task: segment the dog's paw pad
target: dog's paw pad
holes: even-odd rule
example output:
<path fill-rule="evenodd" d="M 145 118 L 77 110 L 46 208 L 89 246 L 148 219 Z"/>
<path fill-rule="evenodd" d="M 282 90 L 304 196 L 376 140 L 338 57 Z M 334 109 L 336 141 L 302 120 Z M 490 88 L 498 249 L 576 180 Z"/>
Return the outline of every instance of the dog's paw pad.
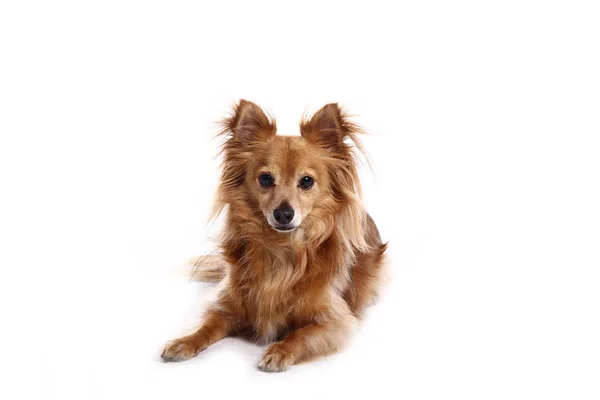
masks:
<path fill-rule="evenodd" d="M 196 356 L 201 350 L 199 346 L 191 341 L 183 339 L 177 339 L 166 344 L 161 355 L 162 359 L 168 362 L 172 362 L 181 361 L 187 360 Z"/>
<path fill-rule="evenodd" d="M 272 344 L 267 350 L 258 366 L 259 369 L 266 372 L 282 372 L 290 368 L 294 363 L 294 358 L 292 354 L 284 350 L 278 344 Z"/>

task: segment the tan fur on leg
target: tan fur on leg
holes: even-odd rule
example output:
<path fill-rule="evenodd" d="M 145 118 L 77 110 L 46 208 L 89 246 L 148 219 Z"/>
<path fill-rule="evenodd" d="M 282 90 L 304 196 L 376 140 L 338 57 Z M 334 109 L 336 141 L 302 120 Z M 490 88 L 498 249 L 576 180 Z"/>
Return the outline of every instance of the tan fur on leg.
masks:
<path fill-rule="evenodd" d="M 356 324 L 356 319 L 352 314 L 344 300 L 336 295 L 332 295 L 330 308 L 318 314 L 316 320 L 288 334 L 282 341 L 272 344 L 267 350 L 258 366 L 262 370 L 268 372 L 279 372 L 287 369 L 296 363 L 336 352 L 345 345 L 346 341 Z"/>
<path fill-rule="evenodd" d="M 166 344 L 161 356 L 166 361 L 183 361 L 196 356 L 201 351 L 205 349 L 209 346 L 225 337 L 230 333 L 233 326 L 233 321 L 217 311 L 209 311 L 205 316 L 204 321 L 199 329 L 192 334 L 172 341 Z"/>

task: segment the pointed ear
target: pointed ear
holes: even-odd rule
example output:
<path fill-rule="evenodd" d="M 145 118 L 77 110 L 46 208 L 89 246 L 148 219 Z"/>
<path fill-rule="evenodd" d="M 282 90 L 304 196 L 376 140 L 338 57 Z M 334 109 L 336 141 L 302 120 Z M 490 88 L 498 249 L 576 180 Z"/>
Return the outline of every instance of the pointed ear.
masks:
<path fill-rule="evenodd" d="M 259 106 L 252 102 L 243 99 L 234 105 L 231 115 L 222 121 L 223 129 L 223 133 L 232 132 L 232 138 L 243 145 L 247 145 L 255 141 L 267 139 L 276 134 L 276 124 L 274 120 L 268 117 Z"/>
<path fill-rule="evenodd" d="M 305 139 L 321 146 L 328 150 L 333 151 L 338 149 L 343 145 L 343 141 L 351 125 L 346 119 L 346 115 L 336 102 L 326 105 L 315 113 L 309 120 L 303 120 L 300 125 L 301 134 Z"/>

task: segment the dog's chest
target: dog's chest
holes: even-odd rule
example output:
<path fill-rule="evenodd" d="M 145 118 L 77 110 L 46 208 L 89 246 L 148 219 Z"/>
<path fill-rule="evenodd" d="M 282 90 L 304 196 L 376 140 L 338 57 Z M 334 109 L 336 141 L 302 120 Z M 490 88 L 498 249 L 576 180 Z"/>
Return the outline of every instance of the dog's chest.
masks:
<path fill-rule="evenodd" d="M 266 295 L 262 296 L 259 294 L 253 305 L 252 325 L 260 338 L 264 341 L 269 342 L 275 340 L 290 324 L 290 317 L 288 313 L 289 307 L 286 307 L 288 300 L 281 297 L 270 296 Z"/>
<path fill-rule="evenodd" d="M 267 342 L 272 341 L 285 332 L 289 327 L 297 322 L 297 312 L 302 294 L 298 290 L 297 283 L 302 280 L 302 276 L 293 276 L 298 272 L 295 264 L 274 264 L 272 269 L 267 269 L 265 273 L 246 283 L 246 294 L 244 298 L 245 307 L 248 313 L 249 320 L 260 339 Z"/>

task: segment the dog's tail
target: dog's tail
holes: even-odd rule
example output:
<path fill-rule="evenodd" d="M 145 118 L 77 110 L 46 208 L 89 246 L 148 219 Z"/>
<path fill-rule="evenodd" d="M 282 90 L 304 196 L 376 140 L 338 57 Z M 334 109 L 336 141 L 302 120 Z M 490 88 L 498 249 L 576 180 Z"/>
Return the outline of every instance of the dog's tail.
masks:
<path fill-rule="evenodd" d="M 219 282 L 227 275 L 229 267 L 228 263 L 225 260 L 222 255 L 216 254 L 209 254 L 207 255 L 194 257 L 187 261 L 187 274 L 191 280 L 206 282 Z"/>

